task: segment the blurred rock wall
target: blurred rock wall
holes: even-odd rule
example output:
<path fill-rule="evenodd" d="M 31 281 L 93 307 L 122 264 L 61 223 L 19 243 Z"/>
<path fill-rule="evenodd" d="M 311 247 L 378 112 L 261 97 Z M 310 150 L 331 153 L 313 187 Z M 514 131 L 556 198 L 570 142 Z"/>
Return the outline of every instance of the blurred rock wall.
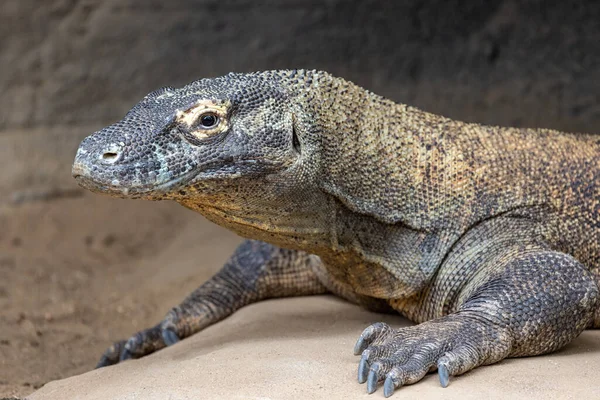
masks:
<path fill-rule="evenodd" d="M 600 1 L 561 1 L 361 0 L 272 0 L 268 1 L 246 0 L 3 0 L 0 4 L 0 130 L 69 125 L 105 124 L 121 117 L 143 94 L 164 85 L 181 85 L 198 78 L 238 71 L 285 68 L 317 68 L 341 75 L 390 98 L 459 119 L 496 124 L 539 126 L 578 131 L 598 131 L 600 116 Z"/>

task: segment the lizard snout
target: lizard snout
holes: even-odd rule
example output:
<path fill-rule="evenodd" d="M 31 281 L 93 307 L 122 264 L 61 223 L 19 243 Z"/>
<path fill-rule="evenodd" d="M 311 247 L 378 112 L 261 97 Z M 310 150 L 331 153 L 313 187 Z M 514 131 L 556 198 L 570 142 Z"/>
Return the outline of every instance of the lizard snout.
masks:
<path fill-rule="evenodd" d="M 79 148 L 76 155 L 75 160 L 74 171 L 76 165 L 81 166 L 78 169 L 84 168 L 87 164 L 113 165 L 122 159 L 123 153 L 121 145 L 115 144 L 111 144 L 107 146 L 85 146 L 86 141 L 85 140 Z"/>

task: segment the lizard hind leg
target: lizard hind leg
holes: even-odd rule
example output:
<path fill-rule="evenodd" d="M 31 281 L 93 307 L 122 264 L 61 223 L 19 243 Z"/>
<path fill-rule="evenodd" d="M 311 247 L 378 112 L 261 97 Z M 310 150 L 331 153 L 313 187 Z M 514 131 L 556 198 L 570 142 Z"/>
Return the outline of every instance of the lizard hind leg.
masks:
<path fill-rule="evenodd" d="M 389 396 L 399 387 L 419 381 L 429 372 L 437 369 L 441 385 L 448 386 L 451 375 L 459 375 L 479 366 L 495 363 L 507 357 L 538 355 L 559 349 L 581 333 L 590 323 L 599 303 L 599 289 L 592 276 L 577 260 L 566 254 L 540 249 L 515 252 L 507 251 L 505 255 L 483 270 L 481 275 L 463 288 L 456 312 L 408 328 L 394 329 L 382 323 L 371 325 L 363 332 L 356 345 L 354 352 L 361 355 L 358 371 L 359 383 L 367 382 L 367 392 L 372 394 L 383 381 L 385 397 Z"/>

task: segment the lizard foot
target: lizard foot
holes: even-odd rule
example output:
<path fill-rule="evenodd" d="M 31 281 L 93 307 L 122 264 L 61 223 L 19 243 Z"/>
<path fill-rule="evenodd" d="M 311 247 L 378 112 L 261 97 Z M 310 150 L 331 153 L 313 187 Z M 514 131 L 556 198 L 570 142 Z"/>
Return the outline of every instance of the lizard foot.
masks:
<path fill-rule="evenodd" d="M 375 392 L 379 383 L 383 381 L 384 396 L 389 397 L 401 386 L 418 382 L 429 372 L 437 370 L 442 388 L 448 386 L 450 376 L 462 374 L 480 365 L 499 361 L 507 356 L 509 346 L 497 342 L 493 344 L 495 348 L 491 351 L 491 344 L 487 338 L 489 333 L 489 325 L 484 321 L 459 315 L 452 315 L 418 325 L 397 330 L 384 323 L 375 323 L 364 330 L 354 347 L 354 353 L 361 356 L 358 371 L 358 383 L 367 383 L 368 394 Z"/>
<path fill-rule="evenodd" d="M 177 333 L 177 325 L 174 320 L 178 319 L 173 309 L 161 323 L 153 327 L 139 332 L 130 337 L 129 339 L 116 342 L 105 351 L 96 367 L 99 368 L 115 364 L 125 360 L 140 358 L 179 341 L 181 333 Z"/>

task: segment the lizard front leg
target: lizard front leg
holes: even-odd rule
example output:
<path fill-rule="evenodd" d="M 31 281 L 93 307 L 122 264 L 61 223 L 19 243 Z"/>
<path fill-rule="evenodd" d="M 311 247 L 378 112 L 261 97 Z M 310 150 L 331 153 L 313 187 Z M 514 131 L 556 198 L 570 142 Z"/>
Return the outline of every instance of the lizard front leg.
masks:
<path fill-rule="evenodd" d="M 359 382 L 367 382 L 367 390 L 370 394 L 376 390 L 378 382 L 384 381 L 384 394 L 387 398 L 400 386 L 417 382 L 429 371 L 437 369 L 442 386 L 448 386 L 450 375 L 459 375 L 481 365 L 491 364 L 508 357 L 539 355 L 559 349 L 581 333 L 590 323 L 599 302 L 599 289 L 590 272 L 574 258 L 569 255 L 551 250 L 544 246 L 522 244 L 506 248 L 504 244 L 481 251 L 463 246 L 463 257 L 467 257 L 479 267 L 463 269 L 466 273 L 475 272 L 458 291 L 452 286 L 457 284 L 456 269 L 450 274 L 444 288 L 431 288 L 425 297 L 443 293 L 447 295 L 440 306 L 447 314 L 415 326 L 396 330 L 383 323 L 373 324 L 363 332 L 355 347 L 355 354 L 362 354 L 358 374 Z M 431 297 L 423 303 L 430 304 Z"/>
<path fill-rule="evenodd" d="M 314 263 L 320 263 L 319 259 L 304 252 L 282 249 L 263 242 L 248 240 L 239 246 L 233 255 L 219 272 L 193 292 L 179 305 L 173 308 L 160 323 L 151 328 L 138 332 L 128 339 L 117 342 L 107 349 L 96 367 L 101 367 L 111 365 L 130 358 L 139 358 L 172 344 L 201 330 L 230 315 L 243 306 L 268 298 L 320 294 L 329 291 L 321 284 L 314 271 Z"/>

